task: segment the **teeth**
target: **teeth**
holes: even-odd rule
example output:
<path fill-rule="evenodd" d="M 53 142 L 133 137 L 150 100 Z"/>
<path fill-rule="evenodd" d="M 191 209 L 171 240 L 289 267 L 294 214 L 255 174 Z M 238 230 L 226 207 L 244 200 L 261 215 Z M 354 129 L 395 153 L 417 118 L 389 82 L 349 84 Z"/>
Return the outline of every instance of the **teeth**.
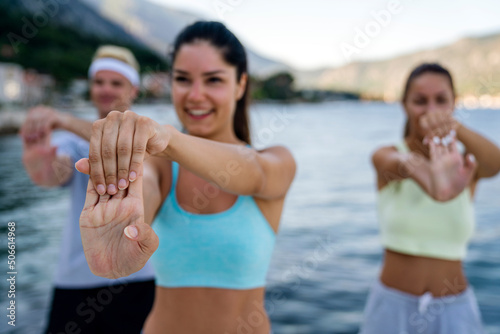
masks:
<path fill-rule="evenodd" d="M 188 110 L 188 114 L 189 113 L 196 116 L 200 116 L 205 115 L 211 112 L 209 111 L 211 110 Z"/>

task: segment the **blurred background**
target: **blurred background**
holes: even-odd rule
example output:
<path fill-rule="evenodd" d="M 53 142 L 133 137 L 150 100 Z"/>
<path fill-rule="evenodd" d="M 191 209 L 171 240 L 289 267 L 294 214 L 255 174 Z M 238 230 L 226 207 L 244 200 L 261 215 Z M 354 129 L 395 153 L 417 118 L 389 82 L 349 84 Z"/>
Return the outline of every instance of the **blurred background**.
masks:
<path fill-rule="evenodd" d="M 464 1 L 358 0 L 265 1 L 261 0 L 0 0 L 0 185 L 0 258 L 0 278 L 7 275 L 7 222 L 16 221 L 18 275 L 16 301 L 18 307 L 16 327 L 7 326 L 6 319 L 0 320 L 0 333 L 40 333 L 45 324 L 53 276 L 69 202 L 67 193 L 60 189 L 43 190 L 32 185 L 21 164 L 22 144 L 16 133 L 29 107 L 44 103 L 90 120 L 97 115 L 88 101 L 87 71 L 93 52 L 101 44 L 115 44 L 131 48 L 141 65 L 141 95 L 134 110 L 162 122 L 179 126 L 170 102 L 167 55 L 177 33 L 187 25 L 199 19 L 222 21 L 236 34 L 247 48 L 250 64 L 253 103 L 251 111 L 254 144 L 257 148 L 283 143 L 291 149 L 298 163 L 298 174 L 289 194 L 268 280 L 267 307 L 275 333 L 357 333 L 368 291 L 377 276 L 382 258 L 375 207 L 375 176 L 370 164 L 370 155 L 376 147 L 402 140 L 404 114 L 398 102 L 406 78 L 413 67 L 424 61 L 438 61 L 453 73 L 458 94 L 457 119 L 500 144 L 500 3 L 492 0 Z M 465 263 L 466 274 L 476 292 L 487 334 L 500 333 L 500 176 L 480 183 L 476 197 L 477 230 Z M 0 307 L 6 308 L 8 285 L 3 277 L 0 281 Z"/>

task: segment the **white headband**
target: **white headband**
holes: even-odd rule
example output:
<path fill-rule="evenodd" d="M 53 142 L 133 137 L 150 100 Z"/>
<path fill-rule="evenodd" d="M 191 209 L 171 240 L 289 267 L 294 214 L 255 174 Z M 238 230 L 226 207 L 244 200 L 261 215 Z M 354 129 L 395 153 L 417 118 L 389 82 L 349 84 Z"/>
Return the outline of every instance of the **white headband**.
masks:
<path fill-rule="evenodd" d="M 93 78 L 98 71 L 105 70 L 113 71 L 118 73 L 124 76 L 130 81 L 132 85 L 138 87 L 140 83 L 139 75 L 136 69 L 129 65 L 123 62 L 113 58 L 99 58 L 93 61 L 89 69 L 88 74 L 89 78 Z"/>

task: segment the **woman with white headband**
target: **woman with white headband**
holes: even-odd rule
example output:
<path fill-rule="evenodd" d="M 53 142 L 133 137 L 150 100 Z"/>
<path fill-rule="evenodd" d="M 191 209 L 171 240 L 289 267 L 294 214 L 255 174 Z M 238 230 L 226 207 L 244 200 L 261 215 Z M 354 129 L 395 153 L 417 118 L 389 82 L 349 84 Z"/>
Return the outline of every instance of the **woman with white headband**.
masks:
<path fill-rule="evenodd" d="M 93 124 L 47 107 L 37 107 L 31 110 L 21 131 L 24 144 L 23 161 L 26 169 L 33 182 L 40 186 L 49 187 L 61 186 L 71 190 L 71 209 L 68 221 L 64 229 L 60 254 L 55 280 L 55 284 L 47 333 L 139 333 L 153 304 L 154 296 L 154 276 L 149 263 L 141 270 L 123 279 L 115 280 L 99 277 L 92 274 L 87 264 L 82 246 L 79 227 L 79 216 L 84 204 L 88 177 L 74 170 L 74 163 L 80 159 L 88 156 L 90 136 Z M 104 118 L 112 110 L 124 111 L 129 109 L 138 92 L 139 84 L 138 64 L 132 53 L 127 49 L 115 46 L 102 46 L 97 50 L 89 70 L 90 98 L 98 113 L 99 118 Z M 66 130 L 66 132 L 51 136 L 54 129 Z"/>

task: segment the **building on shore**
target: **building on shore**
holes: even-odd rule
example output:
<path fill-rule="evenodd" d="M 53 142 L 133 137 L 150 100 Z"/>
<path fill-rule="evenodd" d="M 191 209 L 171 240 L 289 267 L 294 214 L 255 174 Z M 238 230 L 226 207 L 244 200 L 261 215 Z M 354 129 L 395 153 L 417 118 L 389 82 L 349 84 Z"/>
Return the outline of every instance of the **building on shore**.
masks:
<path fill-rule="evenodd" d="M 32 69 L 23 69 L 20 65 L 11 63 L 0 63 L 0 104 L 5 105 L 13 104 L 28 107 L 43 103 L 47 103 L 55 87 L 55 80 L 49 74 L 42 74 Z"/>
<path fill-rule="evenodd" d="M 16 64 L 8 63 L 0 63 L 0 104 L 19 103 L 23 102 L 24 94 L 24 71 L 22 67 Z"/>

